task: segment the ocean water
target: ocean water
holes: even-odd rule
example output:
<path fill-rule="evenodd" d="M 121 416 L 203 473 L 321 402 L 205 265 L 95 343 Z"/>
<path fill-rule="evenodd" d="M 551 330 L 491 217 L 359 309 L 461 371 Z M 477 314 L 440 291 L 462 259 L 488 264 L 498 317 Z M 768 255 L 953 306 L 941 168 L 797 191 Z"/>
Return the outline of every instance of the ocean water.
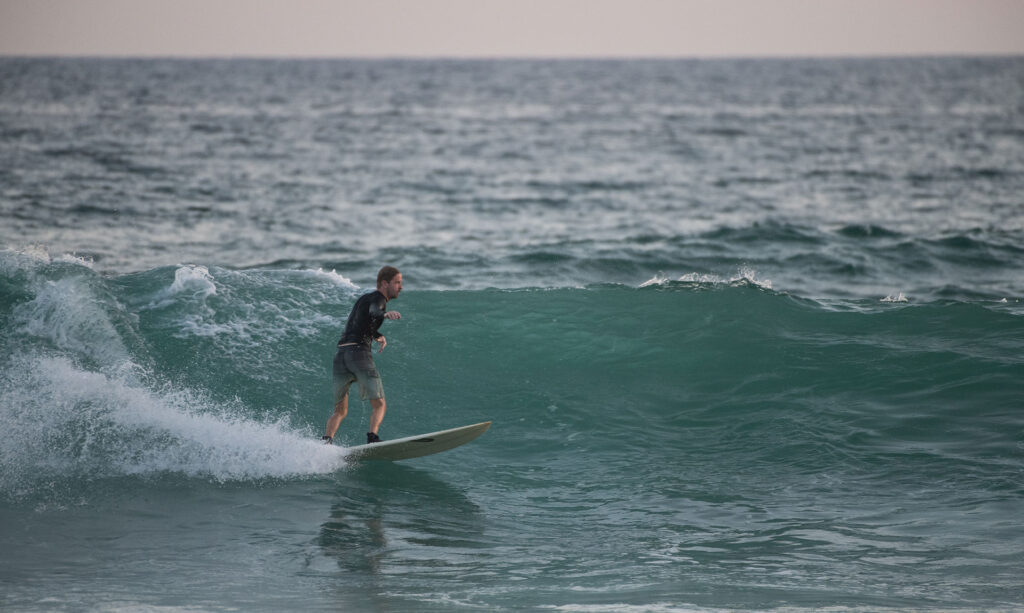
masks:
<path fill-rule="evenodd" d="M 1024 58 L 653 61 L 362 61 L 5 59 L 0 64 L 0 608 L 6 611 L 960 611 L 1024 610 L 1024 112 Z M 385 262 L 402 268 L 406 291 L 391 305 L 404 316 L 383 326 L 389 346 L 377 359 L 388 397 L 385 440 L 492 419 L 490 432 L 460 449 L 407 462 L 355 464 L 343 448 L 363 441 L 369 406 L 355 400 L 334 447 L 318 443 L 331 404 L 330 361 L 348 311 Z"/>

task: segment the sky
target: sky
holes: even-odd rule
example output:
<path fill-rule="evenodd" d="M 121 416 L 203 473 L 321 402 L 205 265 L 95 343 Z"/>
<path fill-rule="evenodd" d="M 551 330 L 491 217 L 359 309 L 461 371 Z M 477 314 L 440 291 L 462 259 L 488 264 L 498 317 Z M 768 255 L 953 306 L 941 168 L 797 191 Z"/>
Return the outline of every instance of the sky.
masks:
<path fill-rule="evenodd" d="M 0 55 L 236 57 L 800 57 L 936 55 L 1024 55 L 1024 0 L 285 0 L 0 0 Z"/>

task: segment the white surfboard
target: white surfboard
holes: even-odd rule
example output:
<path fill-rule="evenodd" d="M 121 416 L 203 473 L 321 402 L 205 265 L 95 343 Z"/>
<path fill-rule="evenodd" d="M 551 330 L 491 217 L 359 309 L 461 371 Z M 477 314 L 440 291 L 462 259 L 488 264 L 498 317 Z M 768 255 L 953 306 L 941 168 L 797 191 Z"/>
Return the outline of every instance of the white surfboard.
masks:
<path fill-rule="evenodd" d="M 491 421 L 430 433 L 346 448 L 347 457 L 356 460 L 401 460 L 424 456 L 448 450 L 470 442 L 484 433 L 490 427 Z"/>

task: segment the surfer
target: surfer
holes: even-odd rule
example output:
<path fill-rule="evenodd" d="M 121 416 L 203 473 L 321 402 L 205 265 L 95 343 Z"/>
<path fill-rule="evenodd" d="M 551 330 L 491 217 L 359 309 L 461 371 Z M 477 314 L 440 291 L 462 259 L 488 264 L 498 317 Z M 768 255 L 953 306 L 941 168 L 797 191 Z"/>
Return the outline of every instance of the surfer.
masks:
<path fill-rule="evenodd" d="M 386 405 L 381 379 L 372 358 L 372 342 L 378 342 L 380 353 L 387 346 L 386 338 L 377 331 L 385 319 L 397 320 L 401 318 L 400 312 L 387 310 L 387 302 L 398 297 L 402 289 L 402 276 L 399 270 L 391 266 L 385 266 L 378 271 L 376 291 L 364 295 L 357 300 L 349 316 L 333 362 L 334 410 L 327 422 L 326 433 L 321 439 L 327 444 L 332 444 L 334 435 L 348 412 L 348 391 L 353 382 L 357 382 L 361 398 L 370 400 L 371 412 L 367 443 L 380 442 L 378 431 L 386 410 Z"/>

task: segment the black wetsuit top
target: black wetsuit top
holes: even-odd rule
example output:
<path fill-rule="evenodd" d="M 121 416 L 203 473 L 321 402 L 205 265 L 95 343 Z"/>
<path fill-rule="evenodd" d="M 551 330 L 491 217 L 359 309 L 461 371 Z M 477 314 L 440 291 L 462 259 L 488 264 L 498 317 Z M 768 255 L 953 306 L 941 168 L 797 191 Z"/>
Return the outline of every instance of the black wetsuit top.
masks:
<path fill-rule="evenodd" d="M 364 295 L 358 299 L 353 307 L 338 345 L 354 343 L 370 348 L 372 341 L 381 336 L 377 331 L 385 319 L 387 299 L 379 290 Z"/>

